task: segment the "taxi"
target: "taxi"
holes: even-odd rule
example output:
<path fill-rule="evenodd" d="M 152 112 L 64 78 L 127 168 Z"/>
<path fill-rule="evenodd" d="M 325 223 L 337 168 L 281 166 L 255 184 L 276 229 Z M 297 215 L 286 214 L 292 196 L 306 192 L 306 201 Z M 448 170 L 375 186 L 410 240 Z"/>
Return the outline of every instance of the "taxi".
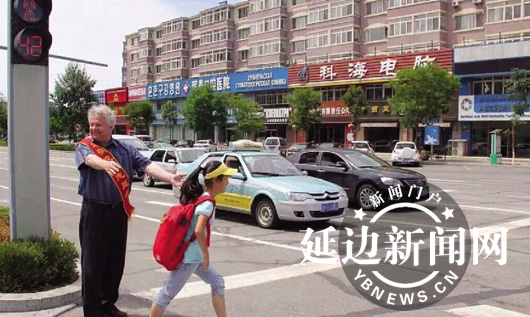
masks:
<path fill-rule="evenodd" d="M 276 228 L 281 221 L 298 221 L 302 222 L 315 221 L 325 221 L 335 218 L 341 218 L 346 215 L 348 200 L 346 192 L 340 187 L 332 183 L 317 178 L 311 177 L 300 171 L 290 162 L 280 155 L 268 152 L 262 152 L 262 144 L 246 140 L 229 143 L 229 151 L 206 153 L 189 165 L 177 170 L 189 174 L 200 165 L 204 165 L 211 160 L 218 160 L 224 162 L 228 167 L 237 169 L 238 173 L 231 177 L 225 193 L 216 196 L 216 205 L 219 209 L 249 214 L 255 218 L 259 226 L 263 228 Z M 180 198 L 180 191 L 177 187 L 173 187 L 175 197 Z"/>

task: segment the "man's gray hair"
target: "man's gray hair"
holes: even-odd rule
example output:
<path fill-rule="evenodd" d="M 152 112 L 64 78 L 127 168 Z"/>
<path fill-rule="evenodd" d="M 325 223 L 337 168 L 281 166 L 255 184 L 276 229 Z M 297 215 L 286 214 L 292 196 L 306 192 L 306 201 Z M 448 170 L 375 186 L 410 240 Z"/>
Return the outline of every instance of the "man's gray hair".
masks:
<path fill-rule="evenodd" d="M 90 121 L 90 117 L 95 116 L 104 116 L 106 121 L 109 126 L 114 127 L 114 126 L 116 122 L 116 118 L 115 111 L 110 108 L 109 106 L 102 104 L 98 105 L 96 105 L 91 107 L 88 111 L 88 118 Z"/>

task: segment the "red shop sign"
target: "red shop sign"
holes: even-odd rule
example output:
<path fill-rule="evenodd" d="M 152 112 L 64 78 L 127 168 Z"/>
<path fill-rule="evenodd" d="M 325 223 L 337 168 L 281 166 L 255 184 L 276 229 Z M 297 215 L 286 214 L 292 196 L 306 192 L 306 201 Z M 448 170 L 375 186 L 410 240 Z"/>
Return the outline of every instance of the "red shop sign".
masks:
<path fill-rule="evenodd" d="M 453 49 L 444 49 L 434 51 L 420 52 L 398 55 L 379 56 L 350 60 L 345 60 L 320 64 L 302 65 L 297 65 L 289 67 L 289 86 L 302 86 L 307 83 L 324 83 L 331 82 L 358 83 L 364 80 L 375 79 L 390 79 L 395 77 L 397 71 L 406 68 L 415 68 L 424 66 L 431 62 L 436 64 L 445 69 L 452 69 L 453 61 Z"/>
<path fill-rule="evenodd" d="M 127 86 L 122 88 L 105 90 L 105 103 L 107 104 L 111 104 L 111 103 L 115 104 L 122 103 L 127 103 L 128 101 L 128 90 Z"/>

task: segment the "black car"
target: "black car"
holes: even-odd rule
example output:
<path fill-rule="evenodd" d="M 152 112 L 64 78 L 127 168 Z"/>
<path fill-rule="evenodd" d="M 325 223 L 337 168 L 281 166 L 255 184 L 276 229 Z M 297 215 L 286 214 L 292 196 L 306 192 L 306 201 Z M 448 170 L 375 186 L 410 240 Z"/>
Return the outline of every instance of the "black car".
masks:
<path fill-rule="evenodd" d="M 354 150 L 342 149 L 314 149 L 295 154 L 287 158 L 299 169 L 311 176 L 323 179 L 341 186 L 346 190 L 350 203 L 354 202 L 365 211 L 374 209 L 369 197 L 379 192 L 386 204 L 391 201 L 388 188 L 399 185 L 403 196 L 400 201 L 408 200 L 410 187 L 413 187 L 410 200 L 415 200 L 419 191 L 419 187 L 423 187 L 419 201 L 429 198 L 428 182 L 424 176 L 417 172 L 391 166 L 380 158 Z"/>
<path fill-rule="evenodd" d="M 187 147 L 192 148 L 195 142 L 196 141 L 190 140 L 181 140 L 174 144 L 175 147 Z"/>

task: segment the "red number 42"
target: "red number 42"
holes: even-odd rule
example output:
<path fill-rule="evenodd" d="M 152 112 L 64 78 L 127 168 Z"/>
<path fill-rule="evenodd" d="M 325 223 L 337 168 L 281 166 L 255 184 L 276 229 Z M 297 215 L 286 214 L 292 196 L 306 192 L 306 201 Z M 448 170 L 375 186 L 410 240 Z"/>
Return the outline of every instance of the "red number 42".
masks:
<path fill-rule="evenodd" d="M 22 35 L 19 39 L 19 43 L 18 43 L 20 47 L 25 47 L 26 49 L 26 54 L 35 57 L 39 57 L 41 53 L 42 47 L 42 38 L 39 36 L 34 35 L 32 36 L 27 36 L 23 39 Z"/>

